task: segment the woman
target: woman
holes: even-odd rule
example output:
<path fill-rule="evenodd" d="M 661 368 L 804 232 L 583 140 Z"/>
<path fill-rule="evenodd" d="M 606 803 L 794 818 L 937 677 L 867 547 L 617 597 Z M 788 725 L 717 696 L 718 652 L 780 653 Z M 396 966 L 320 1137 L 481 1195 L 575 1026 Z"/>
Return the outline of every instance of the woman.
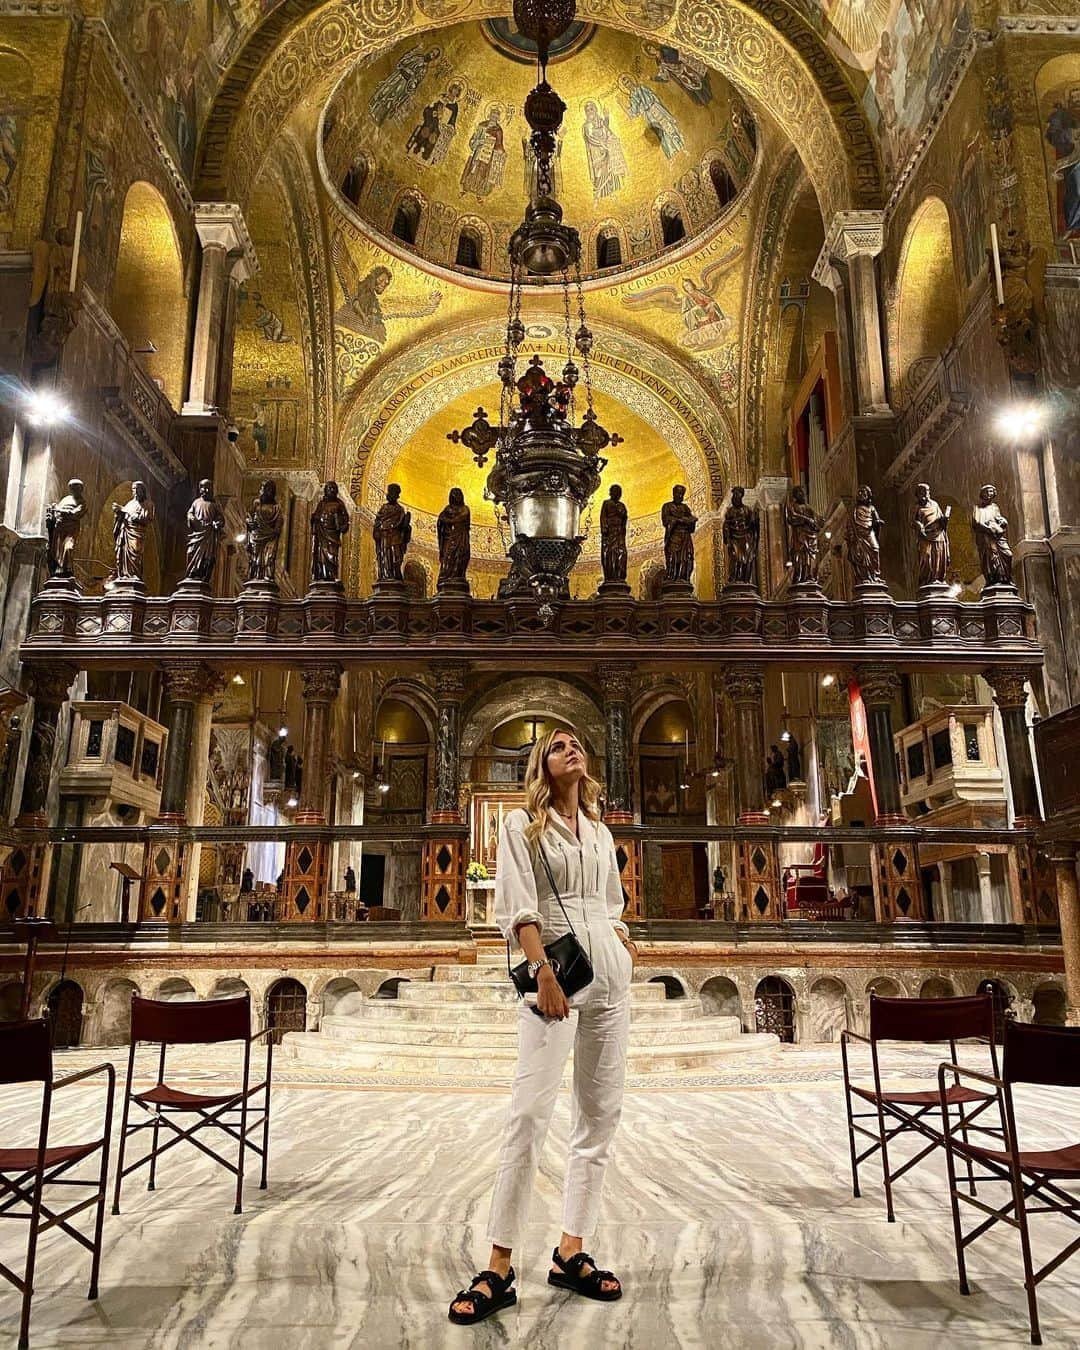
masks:
<path fill-rule="evenodd" d="M 613 840 L 598 811 L 599 784 L 588 774 L 585 752 L 574 732 L 558 727 L 542 736 L 532 748 L 525 777 L 527 805 L 505 817 L 497 847 L 495 917 L 506 938 L 518 942 L 538 983 L 537 1003 L 521 1002 L 518 1020 L 519 1059 L 488 1226 L 492 1247 L 488 1266 L 451 1302 L 449 1320 L 464 1324 L 475 1323 L 516 1302 L 511 1255 L 525 1220 L 535 1175 L 569 1050 L 574 1049 L 572 1125 L 564 1194 L 562 1238 L 553 1253 L 548 1283 L 603 1302 L 621 1298 L 621 1282 L 609 1271 L 599 1270 L 582 1245 L 595 1226 L 604 1174 L 621 1111 L 629 1026 L 629 993 L 636 949 L 620 916 L 625 905 Z M 543 947 L 568 931 L 571 924 L 595 971 L 592 981 L 567 1001 Z M 545 858 L 570 921 L 564 916 L 545 869 Z"/>

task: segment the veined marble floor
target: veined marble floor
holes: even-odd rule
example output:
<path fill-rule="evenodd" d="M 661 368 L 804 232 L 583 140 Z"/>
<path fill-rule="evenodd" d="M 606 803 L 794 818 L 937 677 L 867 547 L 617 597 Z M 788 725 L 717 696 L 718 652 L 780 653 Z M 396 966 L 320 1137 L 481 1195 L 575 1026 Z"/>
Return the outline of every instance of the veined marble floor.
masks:
<path fill-rule="evenodd" d="M 31 1346 L 268 1350 L 328 1347 L 560 1347 L 892 1347 L 1021 1346 L 1029 1344 L 1015 1234 L 1002 1228 L 973 1247 L 970 1259 L 973 1295 L 959 1296 L 941 1164 L 923 1164 L 897 1184 L 898 1223 L 885 1223 L 879 1182 L 868 1169 L 861 1201 L 851 1196 L 837 1047 L 789 1048 L 766 1066 L 734 1068 L 696 1086 L 668 1085 L 629 1093 L 594 1254 L 623 1278 L 627 1295 L 616 1305 L 595 1305 L 549 1288 L 544 1277 L 556 1233 L 569 1101 L 560 1101 L 545 1152 L 529 1231 L 517 1254 L 519 1307 L 469 1330 L 446 1321 L 448 1299 L 487 1259 L 483 1231 L 507 1094 L 417 1087 L 385 1089 L 283 1078 L 275 1095 L 270 1190 L 259 1193 L 253 1164 L 244 1215 L 233 1216 L 230 1178 L 192 1149 L 177 1147 L 162 1161 L 156 1193 L 147 1193 L 137 1174 L 124 1193 L 124 1214 L 106 1217 L 100 1299 L 85 1300 L 89 1255 L 55 1232 L 42 1238 Z M 1044 1282 L 1040 1302 L 1046 1346 L 1080 1347 L 1080 1259 L 1079 1255 Z M 53 1141 L 78 1140 L 94 1096 L 77 1086 L 56 1097 Z M 30 1142 L 29 1098 L 4 1088 L 0 1097 L 0 1137 L 12 1145 Z M 1037 1113 L 1040 1138 L 1080 1140 L 1080 1093 L 1077 1100 Z M 0 1284 L 0 1333 L 15 1343 L 18 1295 Z M 12 1264 L 25 1234 L 20 1224 L 0 1230 L 0 1259 Z M 938 1055 L 903 1057 L 905 1077 L 927 1081 Z M 58 1074 L 97 1060 L 103 1052 L 80 1051 L 58 1056 Z M 196 1080 L 212 1069 L 204 1057 L 187 1057 L 185 1078 Z M 1043 1218 L 1059 1237 L 1064 1220 Z"/>

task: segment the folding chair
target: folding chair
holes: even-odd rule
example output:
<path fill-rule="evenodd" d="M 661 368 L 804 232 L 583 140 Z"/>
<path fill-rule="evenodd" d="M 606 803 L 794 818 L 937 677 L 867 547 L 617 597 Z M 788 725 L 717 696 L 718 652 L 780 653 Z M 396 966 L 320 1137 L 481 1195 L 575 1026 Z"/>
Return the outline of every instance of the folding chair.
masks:
<path fill-rule="evenodd" d="M 242 1212 L 245 1151 L 249 1149 L 262 1158 L 260 1190 L 267 1186 L 272 1044 L 269 1027 L 252 1036 L 250 997 L 172 1003 L 132 997 L 131 1035 L 112 1213 L 118 1214 L 123 1177 L 149 1164 L 148 1190 L 155 1190 L 157 1159 L 180 1142 L 188 1141 L 236 1177 L 235 1214 Z M 230 1041 L 243 1042 L 242 1080 L 240 1089 L 207 1093 L 189 1092 L 165 1083 L 166 1051 L 169 1045 L 215 1044 Z M 157 1083 L 145 1092 L 132 1091 L 136 1045 L 141 1041 L 161 1045 Z M 235 1164 L 195 1136 L 199 1130 L 220 1129 L 238 1143 L 238 1157 Z M 153 1131 L 150 1152 L 133 1164 L 123 1165 L 128 1137 L 148 1129 Z M 250 1085 L 251 1046 L 262 1037 L 267 1037 L 265 1081 Z M 249 1101 L 263 1092 L 262 1114 L 249 1117 Z M 149 1114 L 150 1119 L 128 1123 L 132 1103 Z M 197 1115 L 195 1123 L 185 1128 L 172 1117 Z M 262 1147 L 248 1137 L 262 1125 Z M 164 1126 L 173 1136 L 159 1146 L 159 1132 Z"/>
<path fill-rule="evenodd" d="M 936 999 L 880 997 L 870 993 L 870 1037 L 846 1030 L 840 1035 L 854 1197 L 860 1197 L 858 1165 L 880 1150 L 888 1221 L 894 1222 L 893 1183 L 944 1143 L 936 1116 L 956 1107 L 961 1131 L 967 1131 L 975 1120 L 995 1101 L 995 1095 L 957 1084 L 950 1088 L 944 1106 L 937 1088 L 902 1092 L 882 1088 L 878 1046 L 882 1040 L 925 1043 L 948 1041 L 955 1061 L 957 1040 L 972 1039 L 988 1042 L 993 1073 L 997 1076 L 997 1062 L 993 1036 L 993 1008 L 990 994 Z M 873 1072 L 873 1088 L 860 1086 L 850 1080 L 848 1046 L 853 1041 L 870 1046 Z M 893 1171 L 890 1166 L 889 1146 L 898 1136 L 910 1132 L 927 1141 L 922 1149 Z M 860 1154 L 857 1148 L 856 1134 L 872 1141 Z M 868 1103 L 873 1109 L 859 1112 L 853 1107 Z M 858 1122 L 873 1119 L 876 1130 Z M 969 1169 L 969 1184 L 974 1190 L 974 1182 Z"/>
<path fill-rule="evenodd" d="M 1012 1090 L 1017 1083 L 1059 1087 L 1080 1087 L 1080 1028 L 1032 1025 L 1010 1022 L 1005 1027 L 1003 1066 L 1001 1078 L 980 1074 L 952 1062 L 939 1066 L 939 1087 L 942 1098 L 963 1078 L 973 1079 L 993 1088 L 998 1093 L 1004 1148 L 990 1149 L 960 1138 L 946 1124 L 945 1141 L 951 1203 L 961 1294 L 969 1294 L 964 1249 L 1001 1220 L 1019 1231 L 1032 1345 L 1041 1345 L 1036 1289 L 1039 1283 L 1080 1248 L 1080 1235 L 1037 1270 L 1033 1266 L 1028 1219 L 1032 1214 L 1057 1213 L 1080 1225 L 1080 1193 L 1075 1197 L 1056 1183 L 1062 1181 L 1080 1182 L 1080 1142 L 1052 1149 L 1021 1150 L 1017 1129 Z M 957 1155 L 986 1169 L 979 1181 L 1007 1183 L 1011 1197 L 998 1209 L 957 1188 L 954 1162 Z M 988 1216 L 967 1234 L 963 1234 L 959 1202 L 963 1200 Z M 1036 1207 L 1029 1204 L 1029 1198 L 1040 1202 Z"/>
<path fill-rule="evenodd" d="M 104 1063 L 53 1081 L 51 1035 L 48 1022 L 42 1018 L 0 1025 L 0 1084 L 43 1084 L 37 1146 L 30 1148 L 0 1148 L 0 1218 L 29 1219 L 29 1235 L 24 1273 L 21 1277 L 1 1262 L 0 1273 L 22 1293 L 19 1347 L 24 1350 L 29 1346 L 29 1327 L 38 1236 L 56 1226 L 93 1253 L 88 1299 L 97 1299 L 115 1076 L 112 1064 Z M 103 1073 L 108 1083 L 102 1134 L 87 1142 L 62 1146 L 48 1143 L 53 1092 Z M 44 1203 L 43 1192 L 46 1185 L 94 1189 L 87 1198 L 58 1213 Z M 96 1204 L 97 1210 L 93 1240 L 70 1225 L 69 1219 Z M 78 1180 L 63 1174 L 100 1151 L 97 1179 Z M 20 1201 L 29 1211 L 13 1211 Z"/>

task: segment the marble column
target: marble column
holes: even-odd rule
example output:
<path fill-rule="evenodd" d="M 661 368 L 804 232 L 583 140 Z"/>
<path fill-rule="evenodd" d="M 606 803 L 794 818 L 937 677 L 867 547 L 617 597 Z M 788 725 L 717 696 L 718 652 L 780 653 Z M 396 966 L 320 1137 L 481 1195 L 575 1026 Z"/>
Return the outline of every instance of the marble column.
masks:
<path fill-rule="evenodd" d="M 229 290 L 253 270 L 253 253 L 240 208 L 230 203 L 203 203 L 196 206 L 195 223 L 202 251 L 199 289 L 193 340 L 188 395 L 182 409 L 184 416 L 216 415 L 220 396 L 228 391 L 232 377 L 221 378 L 230 309 L 236 310 Z"/>
<path fill-rule="evenodd" d="M 1000 713 L 1013 812 L 1013 824 L 1016 829 L 1035 829 L 1042 823 L 1027 721 L 1027 673 L 1022 667 L 992 667 L 983 673 L 993 692 L 994 701 Z M 1047 879 L 1040 879 L 1034 842 L 1021 841 L 1012 845 L 1023 915 L 1015 918 L 1030 925 L 1049 921 L 1047 913 L 1040 915 L 1040 901 L 1048 890 Z"/>
<path fill-rule="evenodd" d="M 902 807 L 892 723 L 892 706 L 900 691 L 900 677 L 890 666 L 860 667 L 857 678 L 866 713 L 871 762 L 877 805 L 876 826 L 906 825 L 910 823 Z M 892 922 L 898 918 L 923 919 L 925 915 L 921 883 L 914 846 L 909 841 L 872 844 L 871 856 L 876 918 L 877 922 Z"/>
<path fill-rule="evenodd" d="M 939 878 L 940 910 L 938 917 L 939 921 L 947 923 L 955 923 L 955 913 L 953 905 L 952 876 L 952 865 L 951 861 L 944 860 L 937 863 L 937 869 Z"/>
<path fill-rule="evenodd" d="M 604 819 L 612 831 L 625 903 L 623 917 L 628 921 L 643 918 L 642 881 L 643 866 L 641 839 L 620 829 L 633 823 L 631 775 L 632 755 L 630 707 L 632 663 L 620 662 L 599 665 L 596 672 L 602 693 L 605 722 L 605 756 L 606 798 Z"/>
<path fill-rule="evenodd" d="M 765 754 L 763 698 L 765 682 L 759 669 L 733 667 L 725 673 L 725 687 L 734 709 L 732 744 L 736 747 L 736 775 L 738 802 L 737 823 L 745 825 L 767 825 L 770 819 L 765 807 L 763 766 Z M 775 844 L 771 841 L 739 841 L 736 847 L 736 920 L 741 921 L 780 921 L 786 916 Z"/>
<path fill-rule="evenodd" d="M 189 803 L 196 792 L 205 793 L 209 736 L 197 737 L 200 702 L 205 708 L 224 687 L 224 674 L 201 662 L 190 659 L 163 663 L 164 690 L 168 704 L 167 726 L 168 731 L 157 825 L 174 827 L 196 823 L 188 817 Z M 176 836 L 165 835 L 147 844 L 139 912 L 141 920 L 180 922 L 190 919 L 188 890 L 197 860 L 196 847 Z"/>
<path fill-rule="evenodd" d="M 432 665 L 437 707 L 437 720 L 434 806 L 429 823 L 436 825 L 460 826 L 462 822 L 460 803 L 460 722 L 469 664 L 461 661 L 444 661 Z M 426 920 L 464 921 L 466 894 L 467 841 L 459 832 L 425 838 L 421 863 L 421 915 Z"/>
<path fill-rule="evenodd" d="M 327 824 L 326 807 L 329 780 L 329 762 L 332 706 L 340 690 L 342 669 L 335 663 L 312 663 L 301 667 L 304 700 L 303 769 L 298 805 L 294 818 L 295 824 L 316 826 Z M 293 842 L 286 847 L 281 918 L 285 921 L 313 922 L 326 920 L 329 885 L 330 844 L 324 837 Z"/>
<path fill-rule="evenodd" d="M 892 412 L 888 403 L 876 259 L 884 247 L 884 215 L 877 210 L 840 211 L 831 222 L 814 272 L 823 276 L 837 263 L 846 268 L 846 296 L 850 326 L 851 360 L 855 378 L 855 413 L 887 416 Z"/>
<path fill-rule="evenodd" d="M 40 834 L 48 825 L 48 802 L 60 712 L 78 672 L 75 667 L 61 662 L 53 662 L 46 665 L 28 665 L 24 673 L 24 683 L 33 700 L 32 721 L 19 810 L 15 823 L 17 830 L 26 832 L 11 851 L 0 871 L 0 912 L 10 917 L 42 914 L 48 886 L 52 847 Z"/>
<path fill-rule="evenodd" d="M 1055 874 L 1065 978 L 1066 1004 L 1066 1023 L 1071 1026 L 1080 1026 L 1080 892 L 1078 888 L 1075 844 L 1060 843 L 1053 846 L 1052 858 Z"/>

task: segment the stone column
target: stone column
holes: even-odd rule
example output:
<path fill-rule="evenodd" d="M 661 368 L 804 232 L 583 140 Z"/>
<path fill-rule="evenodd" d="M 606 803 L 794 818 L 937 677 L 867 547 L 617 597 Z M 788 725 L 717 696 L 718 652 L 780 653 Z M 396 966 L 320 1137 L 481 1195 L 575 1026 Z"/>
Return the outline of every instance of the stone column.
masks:
<path fill-rule="evenodd" d="M 643 919 L 642 875 L 643 869 L 641 839 L 619 829 L 633 823 L 631 772 L 633 751 L 631 740 L 630 707 L 632 664 L 621 662 L 603 664 L 597 667 L 597 677 L 602 691 L 605 721 L 606 802 L 604 820 L 612 830 L 625 902 L 623 917 L 627 921 Z"/>
<path fill-rule="evenodd" d="M 157 825 L 175 827 L 193 823 L 188 816 L 189 803 L 196 790 L 205 792 L 209 738 L 203 736 L 196 747 L 197 705 L 208 702 L 225 687 L 222 673 L 196 660 L 180 660 L 163 664 L 164 690 L 169 705 L 167 719 L 168 732 Z M 196 847 L 174 835 L 166 835 L 147 844 L 139 912 L 140 920 L 162 920 L 176 923 L 191 918 L 187 901 L 188 886 L 197 860 Z"/>
<path fill-rule="evenodd" d="M 942 861 L 937 864 L 937 868 L 940 881 L 941 912 L 939 918 L 941 922 L 950 923 L 955 922 L 955 912 L 953 906 L 952 875 L 952 861 Z"/>
<path fill-rule="evenodd" d="M 851 354 L 855 378 L 855 413 L 880 415 L 891 413 L 887 395 L 880 309 L 878 295 L 876 259 L 884 247 L 884 213 L 877 210 L 841 211 L 831 221 L 814 273 L 825 275 L 833 264 L 845 265 L 847 276 L 846 296 L 849 306 Z"/>
<path fill-rule="evenodd" d="M 764 679 L 759 670 L 734 667 L 725 673 L 725 688 L 735 710 L 732 743 L 736 748 L 736 776 L 738 800 L 737 823 L 747 825 L 769 824 L 769 816 L 765 809 L 763 771 L 765 752 L 763 701 Z M 772 841 L 739 841 L 736 846 L 736 920 L 741 921 L 781 921 L 785 915 L 776 850 Z"/>
<path fill-rule="evenodd" d="M 460 806 L 460 718 L 469 664 L 459 661 L 438 662 L 432 667 L 437 703 L 437 726 L 435 752 L 435 797 L 430 822 L 435 825 L 461 826 L 462 822 Z M 422 919 L 463 921 L 465 917 L 467 850 L 467 840 L 458 833 L 425 838 L 421 863 Z"/>
<path fill-rule="evenodd" d="M 991 865 L 991 855 L 983 851 L 977 851 L 974 859 L 976 868 L 979 893 L 980 915 L 980 921 L 985 924 L 991 924 L 995 922 L 995 909 Z"/>
<path fill-rule="evenodd" d="M 1052 857 L 1055 873 L 1062 947 L 1064 962 L 1066 1001 L 1066 1023 L 1071 1026 L 1080 1026 L 1080 894 L 1077 881 L 1075 845 L 1070 844 L 1054 844 Z"/>
<path fill-rule="evenodd" d="M 304 700 L 303 769 L 298 805 L 294 818 L 296 825 L 325 825 L 329 772 L 329 759 L 332 705 L 340 689 L 341 667 L 335 663 L 314 663 L 301 667 Z M 290 842 L 286 848 L 281 918 L 285 921 L 324 921 L 327 917 L 330 847 L 327 838 Z"/>
<path fill-rule="evenodd" d="M 226 390 L 232 379 L 221 382 L 222 360 L 230 302 L 229 288 L 253 270 L 254 255 L 240 208 L 230 203 L 204 203 L 196 206 L 195 223 L 202 250 L 199 291 L 193 340 L 188 395 L 182 409 L 184 416 L 203 416 L 217 414 L 219 394 Z M 238 271 L 233 267 L 239 260 L 242 264 Z"/>
<path fill-rule="evenodd" d="M 27 832 L 11 851 L 0 872 L 0 913 L 12 917 L 42 914 L 47 893 L 52 847 L 45 838 L 33 836 L 48 827 L 48 800 L 60 712 L 78 672 L 74 666 L 58 662 L 45 665 L 30 665 L 25 669 L 24 682 L 34 701 L 30 735 L 19 811 L 15 821 L 16 829 Z"/>
<path fill-rule="evenodd" d="M 892 705 L 900 690 L 900 678 L 892 667 L 862 667 L 856 674 L 867 717 L 867 727 L 878 813 L 875 824 L 879 827 L 910 824 L 902 808 L 892 724 Z M 898 918 L 924 919 L 925 915 L 920 878 L 913 844 L 906 842 L 873 843 L 871 853 L 876 918 L 878 922 L 891 922 Z"/>

